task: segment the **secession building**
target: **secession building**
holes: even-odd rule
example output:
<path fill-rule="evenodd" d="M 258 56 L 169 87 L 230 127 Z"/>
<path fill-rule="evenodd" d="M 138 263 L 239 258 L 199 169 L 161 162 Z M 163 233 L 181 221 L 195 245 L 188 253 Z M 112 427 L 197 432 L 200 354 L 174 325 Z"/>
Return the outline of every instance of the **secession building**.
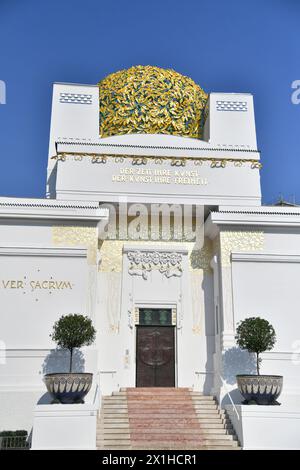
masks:
<path fill-rule="evenodd" d="M 284 386 L 280 407 L 269 407 L 273 422 L 285 426 L 287 436 L 280 441 L 283 447 L 298 447 L 293 440 L 300 423 L 300 375 L 298 351 L 300 344 L 300 248 L 300 209 L 296 207 L 261 206 L 260 153 L 257 146 L 252 94 L 206 93 L 190 79 L 170 70 L 139 66 L 109 75 L 97 85 L 54 83 L 53 94 L 46 195 L 45 199 L 0 198 L 0 284 L 1 319 L 0 336 L 2 350 L 0 369 L 0 429 L 31 429 L 45 398 L 44 373 L 65 371 L 66 356 L 57 350 L 49 337 L 54 322 L 65 313 L 83 313 L 91 317 L 97 330 L 96 342 L 76 355 L 76 368 L 93 373 L 102 395 L 108 395 L 125 387 L 185 387 L 217 397 L 221 407 L 227 406 L 240 441 L 247 447 L 246 437 L 239 428 L 243 419 L 235 374 L 255 372 L 248 353 L 238 349 L 235 342 L 235 330 L 238 322 L 248 316 L 260 316 L 270 321 L 278 334 L 274 350 L 263 354 L 262 373 L 284 375 Z M 248 415 L 263 431 L 268 414 L 266 408 L 250 407 Z M 140 326 L 153 324 L 172 327 L 168 330 L 158 330 L 158 340 L 154 345 Z M 154 376 L 148 366 L 160 353 L 161 365 Z M 274 441 L 264 446 L 281 446 Z"/>

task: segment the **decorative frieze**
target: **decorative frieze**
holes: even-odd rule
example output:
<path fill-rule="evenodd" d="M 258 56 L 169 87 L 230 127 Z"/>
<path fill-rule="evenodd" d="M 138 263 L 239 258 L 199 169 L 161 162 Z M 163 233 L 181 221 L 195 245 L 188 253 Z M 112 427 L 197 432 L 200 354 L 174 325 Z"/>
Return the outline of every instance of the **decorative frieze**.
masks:
<path fill-rule="evenodd" d="M 250 169 L 259 169 L 263 166 L 258 159 L 250 158 L 235 158 L 227 157 L 219 158 L 200 156 L 195 157 L 185 156 L 181 157 L 163 156 L 158 157 L 152 155 L 138 156 L 122 154 L 123 155 L 113 154 L 101 154 L 85 152 L 57 152 L 57 154 L 51 158 L 64 162 L 68 159 L 74 159 L 75 162 L 80 162 L 89 157 L 92 164 L 105 164 L 109 162 L 113 162 L 117 164 L 125 162 L 131 163 L 132 166 L 145 166 L 149 163 L 153 163 L 156 165 L 169 165 L 172 167 L 185 167 L 190 161 L 196 166 L 200 166 L 206 163 L 210 165 L 211 168 L 224 168 L 230 164 L 237 168 L 247 164 L 250 165 Z"/>
<path fill-rule="evenodd" d="M 153 270 L 158 270 L 163 275 L 168 278 L 173 277 L 181 277 L 183 272 L 182 261 L 182 255 L 176 252 L 146 251 L 135 250 L 127 252 L 127 256 L 129 263 L 128 274 L 140 276 L 147 281 L 149 273 Z"/>
<path fill-rule="evenodd" d="M 264 243 L 264 231 L 259 231 L 254 230 L 250 231 L 222 231 L 220 234 L 221 258 L 222 267 L 231 266 L 231 255 L 232 251 L 237 252 L 258 251 L 263 249 Z"/>
<path fill-rule="evenodd" d="M 144 241 L 143 240 L 130 242 L 139 251 L 146 246 L 150 248 L 153 247 L 153 253 L 158 246 L 161 249 L 165 248 L 170 249 L 170 243 L 172 243 L 174 247 L 174 251 L 176 252 L 176 246 L 178 250 L 185 249 L 188 251 L 188 255 L 189 271 L 194 272 L 202 272 L 209 274 L 212 272 L 210 265 L 210 262 L 215 250 L 219 249 L 206 237 L 203 246 L 200 250 L 195 249 L 195 242 L 190 242 L 180 241 L 176 242 Z M 122 270 L 124 240 L 104 240 L 100 247 L 100 255 L 101 261 L 99 265 L 99 272 L 121 272 Z"/>

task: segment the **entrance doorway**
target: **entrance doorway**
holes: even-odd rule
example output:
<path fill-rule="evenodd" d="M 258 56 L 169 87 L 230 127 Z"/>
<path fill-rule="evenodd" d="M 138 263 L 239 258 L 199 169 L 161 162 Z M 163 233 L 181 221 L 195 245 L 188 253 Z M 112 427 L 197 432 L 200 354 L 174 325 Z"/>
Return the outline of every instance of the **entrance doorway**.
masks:
<path fill-rule="evenodd" d="M 175 387 L 175 328 L 172 324 L 172 320 L 171 309 L 139 309 L 139 325 L 137 325 L 136 338 L 136 387 Z"/>

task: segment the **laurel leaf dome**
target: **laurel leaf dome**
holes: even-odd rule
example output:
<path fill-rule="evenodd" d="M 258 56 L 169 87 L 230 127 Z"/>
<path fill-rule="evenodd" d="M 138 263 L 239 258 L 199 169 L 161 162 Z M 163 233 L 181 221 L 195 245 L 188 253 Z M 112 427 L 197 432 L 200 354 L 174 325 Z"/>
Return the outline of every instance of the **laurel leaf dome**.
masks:
<path fill-rule="evenodd" d="M 150 66 L 135 66 L 109 75 L 99 82 L 100 128 L 100 136 L 103 137 L 133 133 L 166 134 L 178 135 L 187 137 L 202 138 L 202 125 L 203 111 L 208 97 L 201 87 L 194 82 L 191 78 L 184 76 L 173 70 Z"/>

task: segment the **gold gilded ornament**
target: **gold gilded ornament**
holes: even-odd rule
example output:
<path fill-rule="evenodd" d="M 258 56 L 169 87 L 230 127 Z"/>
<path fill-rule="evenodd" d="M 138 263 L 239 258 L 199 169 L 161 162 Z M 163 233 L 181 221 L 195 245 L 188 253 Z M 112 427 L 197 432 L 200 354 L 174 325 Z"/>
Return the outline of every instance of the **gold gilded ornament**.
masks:
<path fill-rule="evenodd" d="M 68 226 L 61 225 L 59 226 L 52 226 L 52 241 L 55 246 L 82 246 L 86 247 L 88 251 L 87 254 L 88 264 L 96 264 L 97 256 L 98 241 L 98 237 L 97 228 L 93 226 L 90 227 L 86 226 Z"/>
<path fill-rule="evenodd" d="M 208 96 L 193 80 L 170 69 L 164 69 L 152 66 L 136 66 L 109 75 L 98 83 L 99 89 L 100 111 L 100 137 L 133 133 L 166 134 L 177 135 L 194 138 L 202 138 L 202 112 L 206 104 Z"/>

